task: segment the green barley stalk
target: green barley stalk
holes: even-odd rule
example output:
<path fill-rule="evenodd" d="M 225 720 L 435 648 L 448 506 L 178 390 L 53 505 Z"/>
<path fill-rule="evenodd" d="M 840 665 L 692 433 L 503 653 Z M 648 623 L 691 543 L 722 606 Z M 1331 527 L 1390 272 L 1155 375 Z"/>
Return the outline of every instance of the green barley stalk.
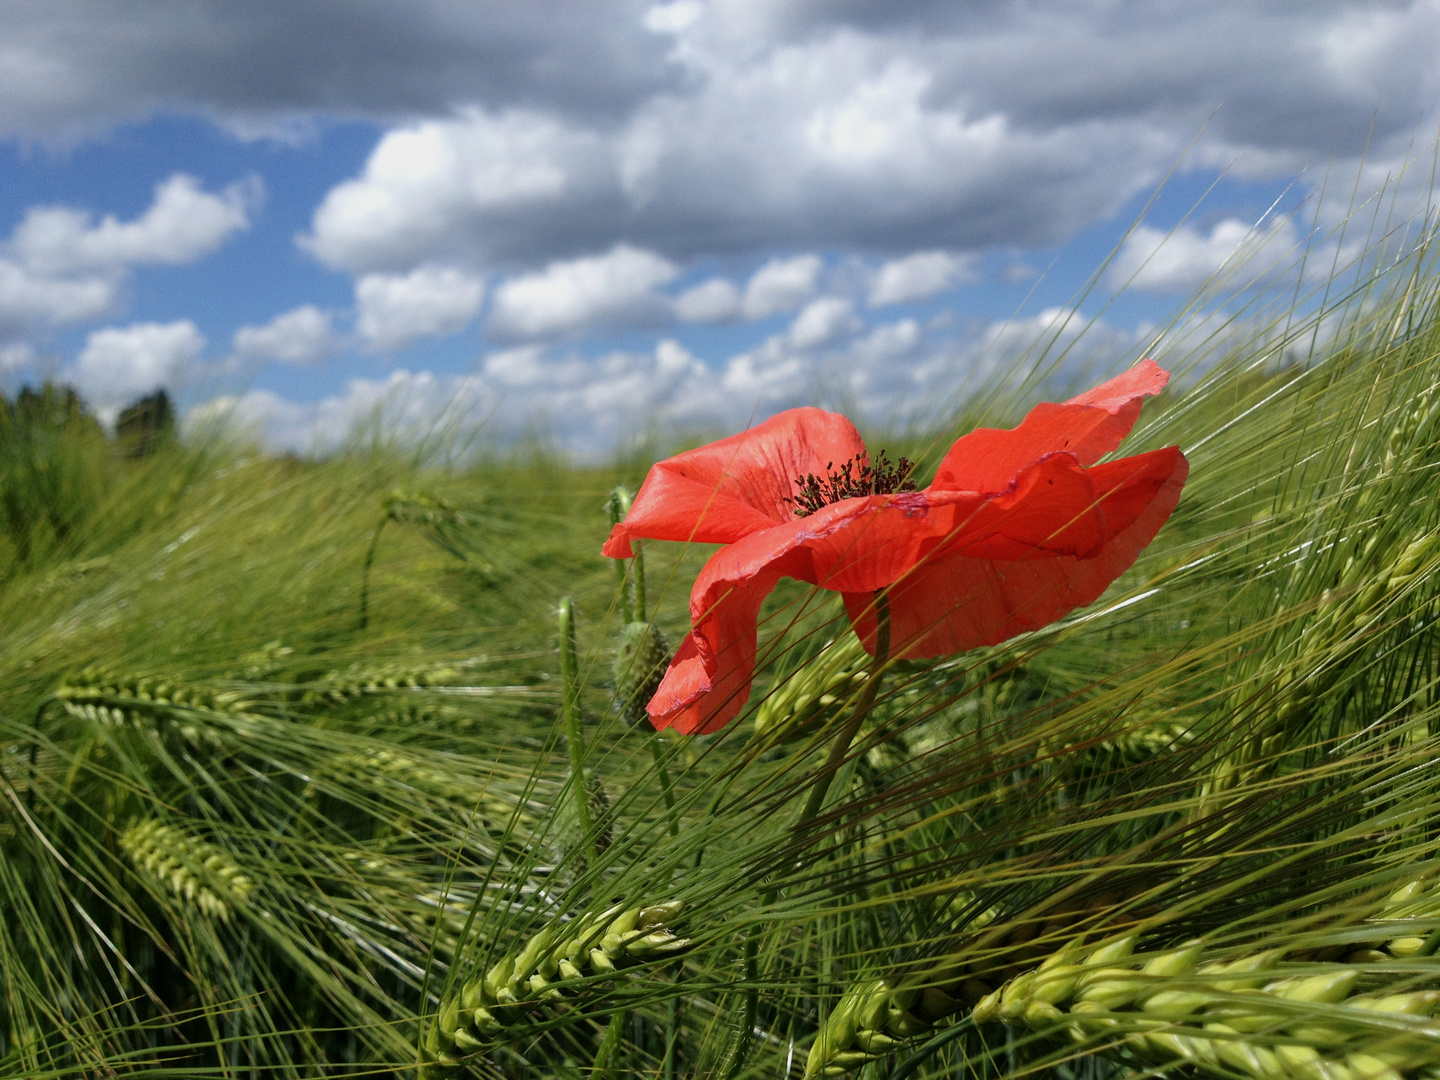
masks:
<path fill-rule="evenodd" d="M 1248 786 L 1274 770 L 1285 751 L 1309 728 L 1318 706 L 1351 670 L 1351 662 L 1365 653 L 1373 633 L 1384 625 L 1386 611 L 1411 585 L 1426 578 L 1440 558 L 1440 530 L 1427 531 L 1400 545 L 1387 557 L 1379 556 L 1379 535 L 1374 535 L 1345 564 L 1336 587 L 1322 595 L 1317 616 L 1308 624 L 1283 668 L 1275 675 L 1260 716 L 1248 725 L 1243 742 L 1217 763 L 1204 786 L 1196 817 L 1204 819 L 1226 804 L 1229 792 Z"/>
<path fill-rule="evenodd" d="M 673 932 L 682 909 L 678 901 L 642 907 L 613 907 L 547 925 L 529 939 L 519 951 L 464 979 L 442 1002 L 423 1040 L 424 1058 L 435 1074 L 526 1032 L 525 1021 L 534 1013 L 585 994 L 590 1005 L 617 972 L 641 965 L 651 965 L 671 959 L 689 947 L 690 941 Z"/>
<path fill-rule="evenodd" d="M 177 827 L 152 818 L 132 826 L 120 835 L 118 843 L 135 865 L 175 895 L 193 904 L 205 915 L 224 921 L 229 921 L 234 903 L 247 901 L 253 889 L 251 880 L 231 854 L 216 845 L 190 837 Z"/>
<path fill-rule="evenodd" d="M 1130 933 L 1097 943 L 1075 938 L 995 991 L 966 971 L 962 957 L 952 957 L 905 976 L 859 983 L 848 989 L 811 1046 L 806 1077 L 839 1077 L 892 1054 L 965 1013 L 974 1025 L 1001 1021 L 1111 1053 L 1118 1049 L 1156 1066 L 1190 1065 L 1215 1076 L 1281 1080 L 1289 1076 L 1331 1080 L 1366 1077 L 1365 1062 L 1378 1061 L 1394 1072 L 1375 1072 L 1378 1080 L 1440 1067 L 1440 1029 L 1422 1022 L 1440 1010 L 1440 991 L 1410 989 L 1417 979 L 1435 979 L 1440 972 L 1412 967 L 1440 925 L 1440 886 L 1428 879 L 1415 881 L 1394 892 L 1366 925 L 1357 926 L 1345 944 L 1323 952 L 1297 951 L 1287 964 L 1283 950 L 1272 949 L 1223 960 L 1209 960 L 1200 941 L 1157 953 L 1136 953 L 1138 934 Z M 1393 966 L 1388 982 L 1405 988 L 1359 990 L 1361 979 L 1373 980 Z M 1313 1010 L 1307 1002 L 1339 1007 Z"/>
<path fill-rule="evenodd" d="M 459 666 L 451 663 L 414 665 L 372 665 L 356 664 L 344 670 L 332 671 L 317 679 L 299 684 L 302 702 L 307 704 L 324 703 L 341 704 L 370 696 L 409 692 L 453 685 L 460 676 Z"/>
<path fill-rule="evenodd" d="M 54 692 L 53 697 L 69 715 L 108 726 L 126 726 L 155 731 L 173 730 L 191 745 L 219 744 L 225 735 L 246 734 L 257 722 L 254 697 L 244 692 L 186 685 L 178 682 L 141 676 L 106 675 L 92 669 L 65 680 Z"/>
<path fill-rule="evenodd" d="M 1282 950 L 1267 950 L 1227 960 L 1208 960 L 1201 941 L 1155 954 L 1134 954 L 1135 934 L 1090 947 L 1075 941 L 980 1001 L 971 1015 L 976 1024 L 999 1020 L 1088 1045 L 1105 1043 L 1161 1068 L 1182 1063 L 1214 1076 L 1242 1075 L 1264 1080 L 1287 1078 L 1395 1080 L 1401 1076 L 1440 1075 L 1440 1027 L 1428 1021 L 1440 1008 L 1440 991 L 1411 989 L 1416 982 L 1435 979 L 1434 967 L 1413 967 L 1412 959 L 1422 955 L 1440 917 L 1440 889 L 1430 880 L 1415 880 L 1392 894 L 1371 921 L 1384 936 L 1357 937 L 1334 949 L 1343 955 L 1331 963 L 1302 957 L 1286 965 Z M 1360 990 L 1362 979 L 1373 988 Z"/>
<path fill-rule="evenodd" d="M 383 513 L 371 536 L 363 561 L 360 595 L 359 628 L 363 631 L 369 626 L 369 586 L 371 572 L 381 536 L 386 525 L 393 522 L 399 525 L 424 529 L 447 551 L 468 562 L 467 555 L 447 536 L 450 530 L 467 526 L 475 522 L 475 514 L 461 509 L 451 501 L 429 492 L 415 490 L 395 489 L 385 497 Z M 486 571 L 493 571 L 493 567 L 485 566 Z"/>

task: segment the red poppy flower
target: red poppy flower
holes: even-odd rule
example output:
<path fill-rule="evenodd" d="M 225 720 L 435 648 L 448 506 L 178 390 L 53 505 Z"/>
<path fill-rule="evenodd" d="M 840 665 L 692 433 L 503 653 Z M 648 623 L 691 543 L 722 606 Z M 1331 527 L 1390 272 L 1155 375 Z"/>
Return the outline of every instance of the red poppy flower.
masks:
<path fill-rule="evenodd" d="M 625 520 L 615 527 L 602 552 L 614 558 L 630 557 L 632 538 L 723 543 L 699 574 L 691 596 L 692 631 L 681 644 L 647 710 L 655 727 L 696 734 L 717 731 L 738 714 L 748 698 L 757 649 L 757 622 L 761 603 L 782 576 L 841 592 L 857 634 L 873 654 L 876 630 L 875 593 L 884 588 L 891 620 L 891 657 L 930 657 L 952 654 L 1036 629 L 1097 598 L 1152 540 L 1178 501 L 1189 464 L 1176 446 L 1094 465 L 1118 446 L 1138 418 L 1142 399 L 1163 389 L 1169 374 L 1146 359 L 1130 371 L 1064 403 L 1037 405 L 1016 429 L 977 429 L 952 444 L 929 488 L 905 491 L 908 463 L 871 462 L 856 428 L 843 416 L 808 407 L 786 411 L 745 432 L 668 459 L 652 467 Z"/>

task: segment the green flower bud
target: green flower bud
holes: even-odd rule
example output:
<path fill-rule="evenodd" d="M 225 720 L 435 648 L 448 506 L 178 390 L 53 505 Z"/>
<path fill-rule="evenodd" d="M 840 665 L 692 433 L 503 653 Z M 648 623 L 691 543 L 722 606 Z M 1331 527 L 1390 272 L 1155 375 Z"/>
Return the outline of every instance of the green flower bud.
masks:
<path fill-rule="evenodd" d="M 669 660 L 670 651 L 662 635 L 652 622 L 631 622 L 623 628 L 614 664 L 618 707 L 623 718 L 633 726 L 648 722 L 646 707 L 659 685 Z"/>

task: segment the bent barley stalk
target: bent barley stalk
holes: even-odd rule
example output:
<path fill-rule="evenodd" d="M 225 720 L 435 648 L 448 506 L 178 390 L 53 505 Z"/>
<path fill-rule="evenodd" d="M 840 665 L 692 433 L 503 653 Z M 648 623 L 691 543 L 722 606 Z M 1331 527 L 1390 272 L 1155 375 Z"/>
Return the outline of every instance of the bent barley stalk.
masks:
<path fill-rule="evenodd" d="M 426 491 L 396 489 L 388 494 L 384 502 L 386 519 L 405 525 L 429 527 L 470 525 L 475 515 L 461 509 L 453 501 Z"/>
<path fill-rule="evenodd" d="M 802 735 L 825 711 L 836 710 L 862 687 L 869 675 L 870 659 L 856 635 L 849 633 L 826 643 L 817 654 L 788 676 L 765 696 L 755 714 L 754 729 L 757 736 L 781 740 Z"/>
<path fill-rule="evenodd" d="M 69 715 L 110 726 L 128 726 L 146 729 L 168 724 L 192 745 L 220 742 L 223 732 L 242 731 L 258 719 L 251 711 L 256 703 L 250 695 L 237 691 L 185 685 L 163 679 L 140 676 L 114 676 L 88 670 L 60 685 L 52 696 Z"/>
<path fill-rule="evenodd" d="M 805 1077 L 838 1077 L 897 1050 L 910 1039 L 927 1034 L 967 1008 L 976 1006 L 1006 978 L 1042 960 L 1047 948 L 1038 943 L 1073 931 L 1076 926 L 1113 910 L 1115 896 L 1103 893 L 1078 906 L 1045 913 L 1038 918 L 994 925 L 998 913 L 992 907 L 967 920 L 970 936 L 954 949 L 905 974 L 864 980 L 847 989 L 819 1032 L 809 1052 Z M 949 906 L 957 911 L 972 908 L 974 895 L 966 892 L 954 898 Z"/>
<path fill-rule="evenodd" d="M 1106 740 L 1089 749 L 1088 753 L 1093 757 L 1110 756 L 1131 763 L 1143 761 L 1185 746 L 1194 740 L 1194 734 L 1190 725 L 1183 723 L 1163 722 L 1141 727 Z"/>
<path fill-rule="evenodd" d="M 1374 965 L 1420 956 L 1440 917 L 1440 884 L 1419 879 L 1394 892 L 1369 921 L 1386 932 L 1317 954 L 1295 953 L 1289 967 L 1300 974 L 1288 976 L 1280 969 L 1282 951 L 1270 950 L 1232 960 L 1205 962 L 1199 942 L 1160 953 L 1136 954 L 1134 933 L 1094 946 L 1077 938 L 995 990 L 966 970 L 964 953 L 956 953 L 904 978 L 871 980 L 848 989 L 812 1045 L 805 1077 L 838 1077 L 894 1052 L 914 1037 L 927 1034 L 970 1004 L 975 1024 L 999 1021 L 1053 1035 L 1063 1033 L 1078 1044 L 1117 1044 L 1147 1062 L 1164 1067 L 1183 1063 L 1222 1077 L 1253 1076 L 1260 1080 L 1388 1080 L 1411 1075 L 1440 1075 L 1440 1028 L 1420 1022 L 1440 1011 L 1440 991 L 1412 990 L 1416 973 L 1397 964 L 1394 980 L 1406 983 L 1405 992 L 1354 992 L 1361 972 L 1374 975 Z M 1307 1010 L 1303 1004 L 1319 1002 L 1351 1011 Z M 1048 937 L 1051 923 L 1035 936 Z"/>
<path fill-rule="evenodd" d="M 1245 741 L 1217 764 L 1203 787 L 1195 816 L 1203 820 L 1220 810 L 1231 792 L 1253 785 L 1275 769 L 1283 752 L 1309 724 L 1315 708 L 1346 672 L 1349 662 L 1370 646 L 1364 631 L 1380 618 L 1386 605 L 1440 555 L 1440 531 L 1427 533 L 1406 544 L 1399 553 L 1368 576 L 1356 569 L 1363 561 L 1352 558 L 1346 567 L 1337 590 L 1322 599 L 1322 611 L 1316 623 L 1305 631 L 1297 652 L 1274 678 L 1270 709 L 1251 729 Z M 1363 554 L 1373 554 L 1374 538 Z"/>
<path fill-rule="evenodd" d="M 366 779 L 371 785 L 381 780 L 392 780 L 403 786 L 417 788 L 470 806 L 503 821 L 514 819 L 518 828 L 533 830 L 542 811 L 539 804 L 495 786 L 487 776 L 468 776 L 443 767 L 442 762 L 425 760 L 412 753 L 380 746 L 366 750 L 348 751 L 323 760 L 315 765 L 316 775 Z"/>
<path fill-rule="evenodd" d="M 1268 711 L 1256 722 L 1243 743 L 1219 761 L 1203 788 L 1195 816 L 1201 820 L 1220 810 L 1232 790 L 1246 786 L 1274 770 L 1281 755 L 1306 728 L 1317 706 L 1348 670 L 1350 661 L 1370 647 L 1370 632 L 1378 628 L 1391 600 L 1422 577 L 1440 555 L 1440 533 L 1431 529 L 1405 542 L 1391 541 L 1387 551 L 1382 531 L 1375 531 L 1347 557 L 1333 586 L 1322 593 L 1318 612 L 1274 680 Z M 1434 465 L 1433 429 L 1440 416 L 1440 403 L 1432 403 L 1428 387 L 1417 395 L 1412 407 L 1390 433 L 1381 465 L 1356 499 L 1355 509 L 1357 523 L 1389 482 Z"/>
<path fill-rule="evenodd" d="M 172 893 L 192 903 L 205 915 L 224 921 L 230 920 L 233 902 L 248 900 L 253 888 L 251 880 L 232 856 L 216 845 L 187 836 L 180 828 L 151 819 L 132 826 L 119 836 L 118 843 L 136 866 L 157 880 Z"/>
<path fill-rule="evenodd" d="M 341 704 L 368 696 L 452 685 L 459 676 L 458 666 L 442 663 L 432 665 L 363 667 L 356 665 L 341 671 L 332 671 L 314 681 L 300 684 L 302 702 L 308 704 L 326 703 Z"/>
<path fill-rule="evenodd" d="M 626 909 L 618 905 L 568 921 L 551 923 L 529 939 L 521 949 L 462 982 L 443 1001 L 422 1043 L 427 1075 L 436 1076 L 470 1057 L 518 1035 L 524 1017 L 548 1004 L 561 1002 L 592 986 L 584 981 L 610 975 L 625 968 L 666 961 L 689 947 L 691 940 L 677 936 L 672 929 L 683 908 L 680 901 Z"/>

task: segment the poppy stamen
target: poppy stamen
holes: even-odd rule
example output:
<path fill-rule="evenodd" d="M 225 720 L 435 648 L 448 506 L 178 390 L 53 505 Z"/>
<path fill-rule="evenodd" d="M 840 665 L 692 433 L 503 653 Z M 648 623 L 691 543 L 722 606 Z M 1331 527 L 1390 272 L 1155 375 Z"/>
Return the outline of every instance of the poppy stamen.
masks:
<path fill-rule="evenodd" d="M 904 456 L 891 463 L 882 448 L 872 463 L 864 453 L 846 460 L 837 471 L 833 462 L 827 462 L 824 478 L 812 473 L 794 479 L 797 495 L 784 499 L 793 505 L 797 517 L 809 516 L 826 506 L 846 499 L 918 490 L 911 476 L 916 466 Z"/>

